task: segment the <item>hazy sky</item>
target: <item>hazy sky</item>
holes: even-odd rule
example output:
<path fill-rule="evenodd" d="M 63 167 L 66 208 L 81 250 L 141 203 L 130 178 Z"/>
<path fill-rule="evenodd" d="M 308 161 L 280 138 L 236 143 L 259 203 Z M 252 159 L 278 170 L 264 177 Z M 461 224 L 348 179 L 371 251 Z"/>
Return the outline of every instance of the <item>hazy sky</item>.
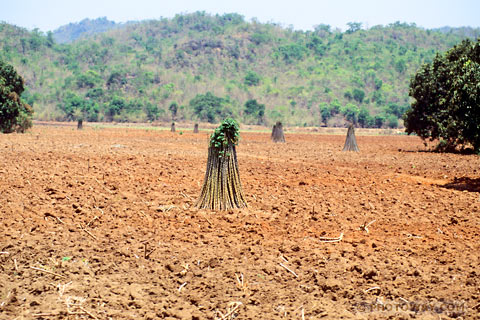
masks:
<path fill-rule="evenodd" d="M 261 22 L 273 22 L 303 30 L 312 29 L 317 24 L 326 24 L 346 30 L 346 22 L 361 22 L 368 27 L 380 24 L 385 25 L 396 21 L 414 23 L 421 27 L 432 28 L 447 26 L 465 26 L 480 27 L 480 0 L 474 0 L 327 0 L 172 0 L 135 0 L 131 1 L 113 0 L 0 0 L 0 20 L 29 29 L 38 28 L 43 31 L 53 30 L 71 22 L 78 22 L 85 18 L 105 17 L 116 22 L 123 22 L 131 20 L 156 19 L 163 17 L 170 18 L 179 13 L 189 13 L 197 11 L 204 11 L 208 13 L 239 13 L 248 20 L 255 18 Z"/>

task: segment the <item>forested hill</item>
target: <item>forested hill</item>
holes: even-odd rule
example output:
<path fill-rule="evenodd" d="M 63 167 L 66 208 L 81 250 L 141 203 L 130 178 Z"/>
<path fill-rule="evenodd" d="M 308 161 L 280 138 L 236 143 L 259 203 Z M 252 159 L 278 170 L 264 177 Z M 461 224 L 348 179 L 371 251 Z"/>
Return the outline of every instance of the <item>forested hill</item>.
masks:
<path fill-rule="evenodd" d="M 106 31 L 124 26 L 124 24 L 118 24 L 113 21 L 109 21 L 106 17 L 95 19 L 85 19 L 77 23 L 71 23 L 67 25 L 61 27 L 53 31 L 53 36 L 54 40 L 58 43 L 70 43 L 78 39 L 83 37 L 87 37 L 96 34 L 106 32 Z"/>
<path fill-rule="evenodd" d="M 447 50 L 467 37 L 478 35 L 480 30 L 468 28 L 432 31 L 399 22 L 386 26 L 377 26 L 364 30 L 359 23 L 350 23 L 348 31 L 342 32 L 321 24 L 313 31 L 297 31 L 277 25 L 246 21 L 239 14 L 212 15 L 199 12 L 166 19 L 144 21 L 82 37 L 73 43 L 57 44 L 53 33 L 43 34 L 36 30 L 30 31 L 7 24 L 0 24 L 0 58 L 12 64 L 26 80 L 25 100 L 34 106 L 36 119 L 69 120 L 82 117 L 89 121 L 147 121 L 176 119 L 199 120 L 215 122 L 228 115 L 247 123 L 271 123 L 280 120 L 289 125 L 343 125 L 345 119 L 356 122 L 361 126 L 395 126 L 403 111 L 409 106 L 408 87 L 410 78 L 422 63 L 430 62 L 437 52 Z"/>

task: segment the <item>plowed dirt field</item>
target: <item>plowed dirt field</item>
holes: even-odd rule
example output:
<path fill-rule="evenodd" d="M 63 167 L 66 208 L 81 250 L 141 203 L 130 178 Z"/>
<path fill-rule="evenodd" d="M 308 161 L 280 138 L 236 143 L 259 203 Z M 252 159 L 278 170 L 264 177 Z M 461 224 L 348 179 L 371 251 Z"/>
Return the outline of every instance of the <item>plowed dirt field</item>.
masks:
<path fill-rule="evenodd" d="M 426 152 L 420 138 L 404 136 L 357 136 L 360 153 L 341 152 L 345 136 L 286 132 L 286 144 L 273 144 L 268 133 L 242 132 L 237 152 L 243 190 L 249 205 L 248 209 L 225 212 L 198 211 L 194 206 L 205 175 L 209 131 L 194 133 L 127 128 L 87 128 L 78 131 L 72 127 L 36 127 L 28 134 L 0 135 L 0 319 L 388 319 L 480 319 L 480 158 L 475 155 L 442 154 Z"/>

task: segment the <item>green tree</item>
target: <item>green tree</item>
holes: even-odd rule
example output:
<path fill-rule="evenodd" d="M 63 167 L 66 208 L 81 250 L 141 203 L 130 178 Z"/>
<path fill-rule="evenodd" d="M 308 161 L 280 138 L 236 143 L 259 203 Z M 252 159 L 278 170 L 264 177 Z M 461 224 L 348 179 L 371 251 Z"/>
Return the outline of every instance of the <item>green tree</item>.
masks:
<path fill-rule="evenodd" d="M 476 152 L 480 152 L 480 38 L 475 42 L 465 40 L 442 55 L 438 54 L 431 63 L 423 65 L 410 82 L 410 95 L 414 100 L 410 109 L 405 115 L 404 119 L 407 133 L 415 133 L 423 139 L 440 140 L 439 148 L 447 151 L 452 150 L 460 146 L 464 147 L 470 144 Z"/>
<path fill-rule="evenodd" d="M 381 79 L 375 78 L 374 80 L 375 90 L 377 90 L 381 89 L 382 85 L 383 85 L 383 81 Z"/>
<path fill-rule="evenodd" d="M 94 121 L 98 121 L 99 105 L 92 100 L 84 98 L 72 92 L 68 92 L 60 105 L 60 109 L 65 113 L 65 120 L 70 120 L 68 121 L 83 119 L 81 120 Z"/>
<path fill-rule="evenodd" d="M 334 99 L 330 104 L 330 108 L 331 108 L 332 115 L 338 114 L 339 113 L 342 106 L 338 99 Z"/>
<path fill-rule="evenodd" d="M 77 86 L 80 88 L 92 88 L 94 87 L 101 82 L 101 78 L 99 74 L 95 71 L 91 70 L 88 70 L 88 71 L 77 76 Z"/>
<path fill-rule="evenodd" d="M 175 119 L 178 111 L 178 106 L 177 102 L 173 101 L 173 103 L 172 101 L 169 107 L 170 113 L 171 111 L 172 121 L 176 120 Z"/>
<path fill-rule="evenodd" d="M 370 115 L 368 109 L 364 107 L 362 107 L 359 112 L 358 117 L 358 124 L 362 127 L 368 127 L 368 122 Z"/>
<path fill-rule="evenodd" d="M 399 73 L 404 73 L 406 71 L 407 67 L 406 62 L 404 58 L 400 58 L 396 60 L 395 59 L 394 66 L 395 70 Z"/>
<path fill-rule="evenodd" d="M 160 111 L 157 105 L 153 104 L 154 103 L 147 102 L 145 106 L 145 110 L 147 115 L 147 119 L 150 121 L 154 121 L 158 119 L 160 114 Z"/>
<path fill-rule="evenodd" d="M 349 103 L 344 106 L 340 108 L 340 113 L 342 113 L 345 117 L 346 120 L 351 122 L 354 124 L 356 124 L 358 120 L 359 109 L 356 105 Z"/>
<path fill-rule="evenodd" d="M 84 103 L 84 99 L 72 92 L 67 92 L 62 104 L 61 103 L 60 107 L 65 114 L 65 120 L 75 120 L 75 116 L 76 110 L 81 110 L 83 107 Z"/>
<path fill-rule="evenodd" d="M 370 128 L 374 128 L 375 126 L 375 118 L 373 116 L 369 115 L 368 114 L 366 121 L 366 127 Z"/>
<path fill-rule="evenodd" d="M 360 103 L 362 103 L 365 96 L 365 92 L 363 90 L 356 88 L 354 88 L 352 92 L 353 99 Z"/>
<path fill-rule="evenodd" d="M 386 120 L 385 116 L 381 115 L 376 115 L 374 118 L 374 126 L 377 128 L 381 128 L 385 122 Z"/>
<path fill-rule="evenodd" d="M 103 89 L 101 88 L 92 88 L 87 91 L 86 96 L 88 98 L 98 100 L 103 99 L 103 97 L 105 93 Z"/>
<path fill-rule="evenodd" d="M 14 131 L 23 132 L 32 126 L 31 119 L 33 112 L 32 108 L 22 100 L 21 95 L 25 89 L 23 79 L 20 77 L 12 66 L 0 60 L 0 131 L 3 133 L 10 133 Z"/>
<path fill-rule="evenodd" d="M 362 24 L 361 22 L 348 22 L 347 24 L 349 27 L 346 32 L 346 33 L 350 34 L 358 31 L 361 30 Z"/>
<path fill-rule="evenodd" d="M 390 128 L 397 128 L 398 126 L 398 118 L 394 115 L 392 114 L 387 117 L 387 127 Z"/>
<path fill-rule="evenodd" d="M 245 77 L 244 81 L 245 85 L 250 86 L 257 86 L 260 82 L 260 76 L 256 73 L 253 71 L 248 71 Z"/>
<path fill-rule="evenodd" d="M 249 39 L 256 45 L 258 45 L 269 42 L 270 40 L 270 36 L 268 35 L 269 34 L 256 32 L 252 34 Z"/>
<path fill-rule="evenodd" d="M 194 112 L 199 119 L 208 121 L 210 123 L 214 123 L 218 117 L 222 115 L 222 107 L 225 101 L 223 98 L 217 97 L 210 92 L 207 92 L 205 95 L 201 94 L 197 94 L 189 103 L 190 107 L 194 110 Z"/>
<path fill-rule="evenodd" d="M 47 33 L 46 44 L 48 47 L 54 47 L 52 46 L 56 43 L 55 42 L 54 38 L 53 33 L 52 31 L 48 31 Z"/>
<path fill-rule="evenodd" d="M 319 36 L 315 35 L 313 35 L 310 40 L 306 45 L 306 47 L 312 50 L 313 50 L 314 53 L 319 56 L 323 56 L 324 55 L 326 50 L 326 46 L 324 45 L 322 40 Z"/>
<path fill-rule="evenodd" d="M 125 85 L 127 82 L 126 75 L 124 71 L 120 70 L 121 71 L 117 70 L 111 73 L 107 80 L 106 84 L 109 89 L 118 89 Z"/>
<path fill-rule="evenodd" d="M 266 105 L 258 103 L 255 99 L 250 99 L 245 103 L 245 107 L 244 111 L 246 115 L 252 116 L 257 120 L 257 124 L 260 124 L 264 122 L 265 106 Z"/>
<path fill-rule="evenodd" d="M 299 60 L 303 59 L 306 53 L 307 49 L 303 46 L 299 44 L 289 44 L 287 45 L 279 46 L 278 51 L 280 55 L 287 63 L 291 63 L 295 60 Z"/>
<path fill-rule="evenodd" d="M 109 119 L 109 120 L 113 120 L 114 116 L 119 115 L 123 110 L 127 108 L 127 104 L 126 100 L 122 97 L 118 96 L 114 96 L 107 106 L 106 114 Z"/>
<path fill-rule="evenodd" d="M 329 105 L 326 103 L 322 103 L 319 108 L 322 121 L 326 127 L 328 121 L 332 116 L 332 112 L 333 108 Z"/>
<path fill-rule="evenodd" d="M 376 90 L 378 91 L 374 91 L 371 98 L 371 101 L 378 105 L 381 105 L 385 103 L 385 98 L 383 92 L 382 94 L 382 90 Z"/>

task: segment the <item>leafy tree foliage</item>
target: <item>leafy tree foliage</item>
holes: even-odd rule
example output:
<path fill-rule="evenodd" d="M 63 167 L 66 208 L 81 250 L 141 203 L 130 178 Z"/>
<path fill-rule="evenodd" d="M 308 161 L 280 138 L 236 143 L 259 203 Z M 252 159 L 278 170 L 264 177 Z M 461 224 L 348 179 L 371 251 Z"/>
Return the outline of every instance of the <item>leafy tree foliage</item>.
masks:
<path fill-rule="evenodd" d="M 22 78 L 20 77 L 12 66 L 0 60 L 0 131 L 3 133 L 10 133 L 14 131 L 23 132 L 32 126 L 31 119 L 34 110 L 20 98 L 24 90 L 24 83 Z"/>
<path fill-rule="evenodd" d="M 100 100 L 104 98 L 105 92 L 102 88 L 100 88 L 96 87 L 98 88 L 93 88 L 88 90 L 86 94 L 86 97 L 91 99 Z"/>
<path fill-rule="evenodd" d="M 270 35 L 265 33 L 255 32 L 250 37 L 250 41 L 251 41 L 257 45 L 262 45 L 260 44 L 268 43 L 271 39 L 270 40 Z"/>
<path fill-rule="evenodd" d="M 299 44 L 291 44 L 287 45 L 279 46 L 278 51 L 281 57 L 288 63 L 292 63 L 296 60 L 300 60 L 301 59 L 305 56 L 306 52 L 306 48 L 303 46 Z"/>
<path fill-rule="evenodd" d="M 444 150 L 452 150 L 460 146 L 464 147 L 470 144 L 476 152 L 480 152 L 480 38 L 475 42 L 465 40 L 442 55 L 438 54 L 432 62 L 422 66 L 410 83 L 410 96 L 415 100 L 405 116 L 405 124 L 407 133 L 416 133 L 423 139 L 438 140 L 442 141 L 440 147 Z"/>
<path fill-rule="evenodd" d="M 210 123 L 215 123 L 217 118 L 222 115 L 223 112 L 222 107 L 225 101 L 223 98 L 217 97 L 210 92 L 205 93 L 207 94 L 199 94 L 194 98 L 190 102 L 190 106 L 194 111 L 197 117 L 201 120 L 207 121 Z"/>
<path fill-rule="evenodd" d="M 376 115 L 374 118 L 374 123 L 376 128 L 381 128 L 385 122 L 386 120 L 385 116 L 383 115 Z"/>
<path fill-rule="evenodd" d="M 363 90 L 356 88 L 354 88 L 352 92 L 352 95 L 353 99 L 360 103 L 362 103 L 365 96 L 365 92 Z"/>
<path fill-rule="evenodd" d="M 256 73 L 252 71 L 249 71 L 245 77 L 244 81 L 245 85 L 250 86 L 257 86 L 260 82 L 260 76 Z"/>
<path fill-rule="evenodd" d="M 158 119 L 160 114 L 160 111 L 157 105 L 153 104 L 154 103 L 147 102 L 145 106 L 147 117 L 148 120 L 150 121 L 154 121 Z"/>
<path fill-rule="evenodd" d="M 389 114 L 396 116 L 397 118 L 401 118 L 403 115 L 409 108 L 407 105 L 401 106 L 395 103 L 390 103 L 387 107 L 386 111 L 388 115 Z"/>
<path fill-rule="evenodd" d="M 322 56 L 325 54 L 327 47 L 319 36 L 315 35 L 313 35 L 310 40 L 306 45 L 306 47 L 312 50 L 318 56 Z"/>
<path fill-rule="evenodd" d="M 122 97 L 118 96 L 114 96 L 107 106 L 106 115 L 110 120 L 114 120 L 116 115 L 120 115 L 121 112 L 127 108 L 127 101 Z"/>
<path fill-rule="evenodd" d="M 80 96 L 72 92 L 68 92 L 63 102 L 64 103 L 60 105 L 60 109 L 65 113 L 65 120 L 71 121 L 80 119 L 89 121 L 93 122 L 98 121 L 99 105 L 92 100 Z"/>
<path fill-rule="evenodd" d="M 77 84 L 79 88 L 92 88 L 99 84 L 101 82 L 101 78 L 99 74 L 93 70 L 88 70 L 87 72 L 82 74 L 78 75 L 77 80 Z"/>
<path fill-rule="evenodd" d="M 397 128 L 398 126 L 398 118 L 394 115 L 389 115 L 387 118 L 387 127 L 390 128 Z"/>
<path fill-rule="evenodd" d="M 349 27 L 346 32 L 349 33 L 353 33 L 358 31 L 361 30 L 362 24 L 361 22 L 348 22 L 347 24 Z"/>
<path fill-rule="evenodd" d="M 173 101 L 173 103 L 172 101 L 169 107 L 170 113 L 171 111 L 172 121 L 174 121 L 177 115 L 178 110 L 178 106 L 177 102 Z"/>
<path fill-rule="evenodd" d="M 340 113 L 342 113 L 345 117 L 346 120 L 354 124 L 356 124 L 358 120 L 359 109 L 356 105 L 349 103 L 344 106 L 340 108 Z"/>
<path fill-rule="evenodd" d="M 264 122 L 265 106 L 266 105 L 258 103 L 255 99 L 250 99 L 245 103 L 245 107 L 244 111 L 246 115 L 252 116 L 257 119 L 257 123 L 260 124 Z"/>
<path fill-rule="evenodd" d="M 334 99 L 331 103 L 330 105 L 332 114 L 336 114 L 340 112 L 340 108 L 342 107 L 341 104 L 338 99 Z"/>
<path fill-rule="evenodd" d="M 331 106 L 326 103 L 322 103 L 319 108 L 320 110 L 321 119 L 325 126 L 327 125 L 328 120 L 332 117 L 332 113 L 333 109 Z"/>
<path fill-rule="evenodd" d="M 369 121 L 370 115 L 368 109 L 367 109 L 364 107 L 362 107 L 359 112 L 358 117 L 358 124 L 362 127 L 368 127 L 369 125 Z"/>

